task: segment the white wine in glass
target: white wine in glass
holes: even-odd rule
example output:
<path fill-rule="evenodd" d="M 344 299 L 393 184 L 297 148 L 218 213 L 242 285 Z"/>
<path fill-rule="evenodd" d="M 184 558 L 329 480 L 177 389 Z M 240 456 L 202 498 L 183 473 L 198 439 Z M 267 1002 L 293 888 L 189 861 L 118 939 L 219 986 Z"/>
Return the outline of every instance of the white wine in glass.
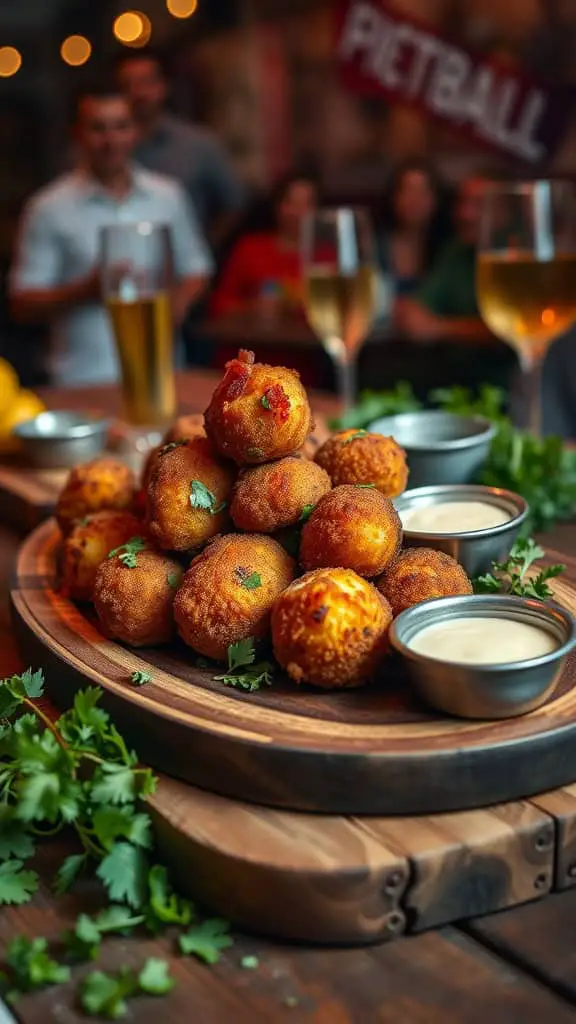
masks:
<path fill-rule="evenodd" d="M 352 406 L 356 399 L 356 368 L 358 353 L 367 335 L 375 315 L 377 299 L 377 275 L 375 270 L 373 237 L 368 217 L 364 211 L 344 208 L 313 213 L 304 221 L 302 242 L 305 283 L 305 305 L 308 321 L 332 359 L 337 371 L 340 395 L 344 409 Z"/>
<path fill-rule="evenodd" d="M 523 184 L 491 184 L 486 192 L 477 269 L 477 289 L 479 306 L 483 319 L 492 332 L 516 350 L 525 382 L 529 404 L 529 425 L 535 433 L 540 433 L 541 415 L 541 368 L 550 344 L 576 320 L 576 190 L 571 183 L 556 181 L 537 181 Z"/>

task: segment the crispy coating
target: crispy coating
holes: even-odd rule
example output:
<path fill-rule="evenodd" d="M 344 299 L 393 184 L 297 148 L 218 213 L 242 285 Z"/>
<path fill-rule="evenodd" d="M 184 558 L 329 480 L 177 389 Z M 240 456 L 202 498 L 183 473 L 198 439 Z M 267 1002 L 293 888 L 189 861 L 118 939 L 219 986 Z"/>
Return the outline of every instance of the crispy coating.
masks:
<path fill-rule="evenodd" d="M 315 505 L 331 488 L 331 482 L 328 475 L 321 467 L 299 455 L 287 457 L 278 461 L 242 471 L 236 484 L 230 511 L 236 527 L 249 532 L 269 533 L 297 523 L 306 507 Z"/>
<path fill-rule="evenodd" d="M 58 500 L 56 514 L 62 532 L 66 535 L 70 530 L 74 522 L 92 513 L 106 509 L 121 510 L 130 510 L 135 497 L 136 483 L 132 471 L 120 461 L 109 457 L 102 457 L 77 466 L 72 470 Z"/>
<path fill-rule="evenodd" d="M 410 548 L 402 552 L 399 556 L 386 570 L 377 582 L 378 589 L 388 600 L 395 616 L 412 606 L 426 600 L 443 597 L 473 594 L 472 585 L 462 566 L 453 558 L 447 554 L 429 548 Z"/>
<path fill-rule="evenodd" d="M 307 574 L 287 588 L 277 601 L 272 614 L 272 635 L 275 658 L 296 683 L 308 683 L 328 689 L 358 687 L 370 681 L 388 650 L 388 630 L 393 617 L 390 606 L 374 586 L 349 569 L 320 569 Z"/>
<path fill-rule="evenodd" d="M 203 418 L 201 414 L 194 413 L 179 416 L 173 425 L 167 432 L 164 438 L 164 444 L 176 441 L 193 438 L 199 436 L 206 436 L 203 424 Z"/>
<path fill-rule="evenodd" d="M 158 457 L 148 485 L 147 499 L 148 519 L 150 534 L 160 548 L 167 550 L 184 551 L 197 549 L 218 534 L 224 532 L 229 524 L 228 506 L 231 498 L 235 475 L 234 466 L 218 458 L 209 439 L 202 437 L 197 437 L 187 441 L 166 446 Z M 211 508 L 193 506 L 192 481 L 199 481 L 208 491 L 213 500 Z"/>
<path fill-rule="evenodd" d="M 364 431 L 350 429 L 335 433 L 316 453 L 315 461 L 327 471 L 331 478 L 334 486 L 346 484 L 374 484 L 379 491 L 387 497 L 397 497 L 406 489 L 408 478 L 408 470 L 405 453 L 393 438 Z"/>
<path fill-rule="evenodd" d="M 227 363 L 224 377 L 216 389 L 205 415 L 206 432 L 222 455 L 233 460 L 240 465 L 262 464 L 295 453 L 304 445 L 311 428 L 311 413 L 306 392 L 296 372 L 286 368 L 254 363 L 254 353 L 241 351 L 238 358 Z"/>
<path fill-rule="evenodd" d="M 267 536 L 231 534 L 217 539 L 192 561 L 176 597 L 174 612 L 179 634 L 188 645 L 206 657 L 225 662 L 229 646 L 250 636 L 257 640 L 265 637 L 269 631 L 271 611 L 275 601 L 294 578 L 295 563 L 277 542 Z"/>
<path fill-rule="evenodd" d="M 76 601 L 92 601 L 94 584 L 99 567 L 110 551 L 125 543 L 131 538 L 142 533 L 142 523 L 131 513 L 105 510 L 87 517 L 76 524 L 64 541 L 62 555 L 62 587 L 64 592 Z"/>
<path fill-rule="evenodd" d="M 340 567 L 353 570 L 362 576 L 371 577 L 379 575 L 399 552 L 402 536 L 401 520 L 391 501 L 375 489 L 350 486 L 340 486 L 329 492 L 318 504 L 302 531 L 300 550 L 300 562 L 304 569 L 310 570 L 322 567 Z"/>
<path fill-rule="evenodd" d="M 175 637 L 173 610 L 174 598 L 183 575 L 183 569 L 177 561 L 150 547 L 136 554 L 136 567 L 130 567 L 123 563 L 119 555 L 105 559 L 98 570 L 94 587 L 94 604 L 103 630 L 108 636 L 134 647 L 158 645 L 168 643 Z"/>

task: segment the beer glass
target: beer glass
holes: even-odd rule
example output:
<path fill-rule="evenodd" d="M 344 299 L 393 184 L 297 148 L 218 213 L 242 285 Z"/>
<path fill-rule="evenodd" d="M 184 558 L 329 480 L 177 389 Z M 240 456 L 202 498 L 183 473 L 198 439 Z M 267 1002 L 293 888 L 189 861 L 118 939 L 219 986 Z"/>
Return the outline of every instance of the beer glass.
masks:
<path fill-rule="evenodd" d="M 131 426 L 151 429 L 164 427 L 176 416 L 176 398 L 174 368 L 174 331 L 171 308 L 170 289 L 173 279 L 172 256 L 168 226 L 145 222 L 116 224 L 103 228 L 101 236 L 101 274 L 103 295 L 113 329 L 121 371 L 122 392 L 125 418 Z"/>
<path fill-rule="evenodd" d="M 569 182 L 543 180 L 517 184 L 495 183 L 488 186 L 484 202 L 477 270 L 477 296 L 482 317 L 492 332 L 516 350 L 523 379 L 523 392 L 528 404 L 528 426 L 537 435 L 541 429 L 541 370 L 548 349 L 554 339 L 570 327 L 576 318 L 576 188 Z"/>
<path fill-rule="evenodd" d="M 302 231 L 302 252 L 305 283 L 305 308 L 308 320 L 333 362 L 337 372 L 340 395 L 344 409 L 351 407 L 356 399 L 356 370 L 358 353 L 375 316 L 378 284 L 374 258 L 374 242 L 369 218 L 365 211 L 348 208 L 340 208 L 312 213 L 304 221 Z"/>

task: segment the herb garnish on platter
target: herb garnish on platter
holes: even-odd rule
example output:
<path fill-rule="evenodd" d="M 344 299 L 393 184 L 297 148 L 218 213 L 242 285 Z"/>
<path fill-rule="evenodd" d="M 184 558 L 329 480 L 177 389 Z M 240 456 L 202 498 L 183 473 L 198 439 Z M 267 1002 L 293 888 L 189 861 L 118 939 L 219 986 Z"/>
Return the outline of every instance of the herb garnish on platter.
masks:
<path fill-rule="evenodd" d="M 250 692 L 255 692 L 263 686 L 271 686 L 273 679 L 274 665 L 268 661 L 263 661 L 256 663 L 256 654 L 254 639 L 250 637 L 228 647 L 228 672 L 214 677 L 215 681 Z"/>
<path fill-rule="evenodd" d="M 545 567 L 536 575 L 528 575 L 529 571 L 537 560 L 545 556 L 545 551 L 531 538 L 520 538 L 515 544 L 507 560 L 501 563 L 493 562 L 493 571 L 477 578 L 473 582 L 475 594 L 495 594 L 495 593 L 528 597 L 544 601 L 555 597 L 548 581 L 562 574 L 566 567 L 560 564 Z"/>

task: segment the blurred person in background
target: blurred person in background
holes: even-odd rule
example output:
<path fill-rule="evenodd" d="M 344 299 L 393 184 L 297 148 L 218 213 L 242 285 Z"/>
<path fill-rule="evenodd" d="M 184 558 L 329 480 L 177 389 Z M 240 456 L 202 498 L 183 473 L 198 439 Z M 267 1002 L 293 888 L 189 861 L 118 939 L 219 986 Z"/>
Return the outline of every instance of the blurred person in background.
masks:
<path fill-rule="evenodd" d="M 422 280 L 432 267 L 449 232 L 446 214 L 446 191 L 433 167 L 424 161 L 409 160 L 403 163 L 393 171 L 384 198 L 382 213 L 378 218 L 377 231 L 378 261 L 382 270 L 390 280 L 396 297 L 400 299 L 414 295 L 422 284 Z"/>
<path fill-rule="evenodd" d="M 52 329 L 49 374 L 51 382 L 60 385 L 76 385 L 117 380 L 118 371 L 113 334 L 102 302 L 98 264 L 100 229 L 107 225 L 145 220 L 167 224 L 170 228 L 176 281 L 172 297 L 175 325 L 179 327 L 189 307 L 201 293 L 212 270 L 212 260 L 196 218 L 180 185 L 171 179 L 142 170 L 130 162 L 135 139 L 135 126 L 128 102 L 115 84 L 85 89 L 76 99 L 74 129 L 79 165 L 73 172 L 63 175 L 32 197 L 24 209 L 10 282 L 10 295 L 13 318 L 21 322 L 50 322 Z"/>
<path fill-rule="evenodd" d="M 424 345 L 434 345 L 435 380 L 431 379 L 430 386 L 456 384 L 473 387 L 485 381 L 508 389 L 515 362 L 514 353 L 490 332 L 480 317 L 476 294 L 476 256 L 479 240 L 484 197 L 488 179 L 479 174 L 463 180 L 459 188 L 454 215 L 455 236 L 443 246 L 416 295 L 402 303 L 397 310 L 397 322 L 409 339 Z"/>
<path fill-rule="evenodd" d="M 150 51 L 124 50 L 116 59 L 116 71 L 119 85 L 130 102 L 137 129 L 135 158 L 143 167 L 175 178 L 181 182 L 194 206 L 200 222 L 212 244 L 217 247 L 227 236 L 235 225 L 245 200 L 245 191 L 235 174 L 224 148 L 214 133 L 207 128 L 191 124 L 167 112 L 168 85 L 160 58 Z"/>

